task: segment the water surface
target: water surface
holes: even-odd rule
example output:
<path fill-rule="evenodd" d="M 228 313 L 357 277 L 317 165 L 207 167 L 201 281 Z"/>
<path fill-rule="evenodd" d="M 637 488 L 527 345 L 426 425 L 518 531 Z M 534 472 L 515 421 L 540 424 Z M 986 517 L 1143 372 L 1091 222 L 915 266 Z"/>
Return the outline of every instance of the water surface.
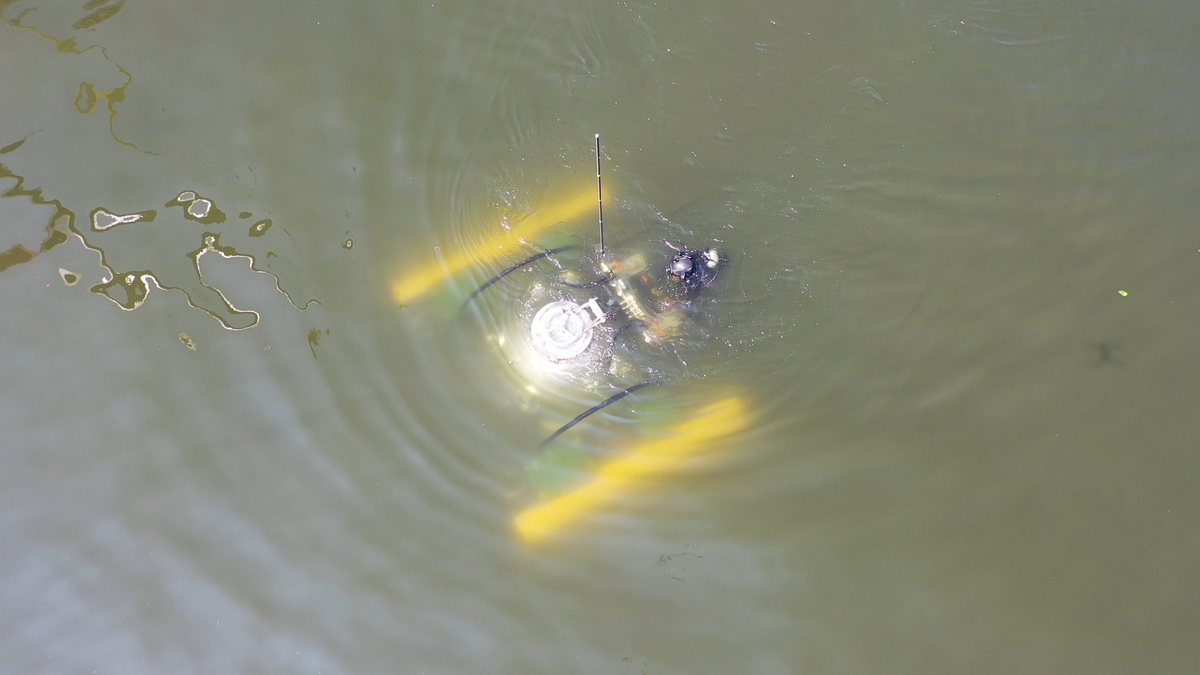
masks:
<path fill-rule="evenodd" d="M 1200 174 L 1200 9 L 1182 0 L 1075 2 L 566 3 L 508 2 L 165 4 L 0 2 L 0 298 L 0 441 L 6 468 L 0 475 L 0 658 L 8 672 L 846 673 L 1187 672 L 1197 658 L 1200 555 L 1196 403 L 1200 239 L 1195 228 Z M 484 260 L 477 247 L 507 226 L 591 187 L 593 133 L 604 134 L 606 238 L 614 250 L 667 258 L 666 241 L 718 246 L 731 259 L 692 330 L 671 348 L 633 359 L 659 380 L 569 432 L 575 446 L 609 457 L 658 424 L 732 391 L 752 410 L 750 428 L 722 440 L 701 465 L 626 494 L 550 541 L 530 547 L 513 534 L 513 515 L 536 498 L 526 472 L 546 434 L 604 396 L 603 387 L 529 391 L 496 341 L 553 265 L 512 274 L 466 313 L 453 308 L 468 288 L 536 250 L 531 246 Z M 469 250 L 475 265 L 414 301 L 396 299 L 398 279 Z M 590 245 L 596 228 L 589 212 L 568 219 L 546 236 Z"/>

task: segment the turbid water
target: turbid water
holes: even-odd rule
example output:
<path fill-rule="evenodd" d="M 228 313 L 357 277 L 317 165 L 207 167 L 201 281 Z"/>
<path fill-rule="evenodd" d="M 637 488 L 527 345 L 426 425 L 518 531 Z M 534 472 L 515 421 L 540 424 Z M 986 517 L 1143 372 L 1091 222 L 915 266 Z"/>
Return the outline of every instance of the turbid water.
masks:
<path fill-rule="evenodd" d="M 1200 6 L 1189 0 L 832 2 L 152 3 L 0 1 L 0 515 L 0 671 L 7 673 L 1186 673 L 1196 667 L 1200 621 L 1200 395 L 1200 230 Z M 561 267 L 594 265 L 595 223 L 589 205 L 522 243 L 490 244 L 592 188 L 594 133 L 603 134 L 606 238 L 614 253 L 666 263 L 669 243 L 718 247 L 730 262 L 671 345 L 628 351 L 621 373 L 602 367 L 548 386 L 507 351 Z M 583 421 L 548 447 L 585 457 L 583 481 L 725 396 L 744 406 L 743 425 L 706 444 L 702 458 L 617 490 L 546 541 L 522 542 L 513 519 L 538 498 L 539 444 L 549 433 L 620 387 L 646 379 L 650 385 Z M 524 257 L 566 241 L 575 256 L 515 271 L 462 311 L 456 305 L 470 288 Z M 432 268 L 430 287 L 401 299 L 402 283 Z"/>

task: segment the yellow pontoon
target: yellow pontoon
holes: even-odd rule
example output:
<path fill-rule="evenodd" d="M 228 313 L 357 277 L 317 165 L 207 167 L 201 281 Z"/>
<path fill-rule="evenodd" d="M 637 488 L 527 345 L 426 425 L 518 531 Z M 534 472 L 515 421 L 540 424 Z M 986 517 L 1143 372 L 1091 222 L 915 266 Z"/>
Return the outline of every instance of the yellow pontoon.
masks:
<path fill-rule="evenodd" d="M 595 191 L 590 188 L 549 208 L 539 210 L 519 220 L 510 229 L 501 231 L 489 237 L 479 245 L 461 250 L 439 262 L 435 261 L 400 280 L 394 287 L 394 296 L 398 302 L 405 303 L 429 291 L 448 276 L 456 274 L 475 264 L 501 256 L 556 224 L 578 217 L 596 206 L 597 201 Z"/>
<path fill-rule="evenodd" d="M 659 476 L 680 468 L 702 451 L 712 448 L 720 439 L 743 429 L 748 424 L 745 406 L 740 398 L 730 397 L 706 406 L 686 420 L 670 428 L 667 435 L 635 445 L 624 455 L 600 466 L 591 480 L 573 491 L 536 505 L 518 514 L 515 520 L 516 531 L 523 541 L 533 543 L 552 535 L 599 508 L 645 479 Z"/>

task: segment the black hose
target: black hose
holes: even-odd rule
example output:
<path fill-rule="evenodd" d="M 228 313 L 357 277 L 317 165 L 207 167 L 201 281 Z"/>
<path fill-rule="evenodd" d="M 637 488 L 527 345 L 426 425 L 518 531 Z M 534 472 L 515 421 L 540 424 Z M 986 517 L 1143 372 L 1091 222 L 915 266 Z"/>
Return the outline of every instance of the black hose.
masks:
<path fill-rule="evenodd" d="M 488 288 L 499 281 L 507 275 L 543 258 L 574 248 L 574 245 L 570 245 L 544 251 L 512 265 L 500 273 L 490 279 L 481 285 L 476 289 L 465 299 L 460 308 L 464 308 L 476 297 Z"/>
<path fill-rule="evenodd" d="M 640 320 L 634 319 L 622 326 L 613 333 L 612 340 L 615 346 L 617 341 L 626 331 L 635 326 L 644 328 L 646 324 Z"/>
<path fill-rule="evenodd" d="M 616 393 L 601 403 L 589 409 L 558 429 L 539 445 L 539 450 L 544 448 L 562 434 L 589 416 L 642 388 L 651 384 L 650 382 L 643 382 Z"/>

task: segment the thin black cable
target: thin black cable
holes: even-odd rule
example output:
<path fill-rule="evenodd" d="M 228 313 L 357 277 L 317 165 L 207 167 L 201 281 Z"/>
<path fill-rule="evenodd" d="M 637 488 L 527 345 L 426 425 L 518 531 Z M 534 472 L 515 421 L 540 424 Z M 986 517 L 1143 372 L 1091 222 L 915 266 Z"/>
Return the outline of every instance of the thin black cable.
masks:
<path fill-rule="evenodd" d="M 651 384 L 650 382 L 643 382 L 628 388 L 615 394 L 604 401 L 589 409 L 558 429 L 539 445 L 539 450 L 544 448 L 562 434 L 589 416 L 642 388 Z"/>
<path fill-rule="evenodd" d="M 613 333 L 612 338 L 613 343 L 616 344 L 617 340 L 629 329 L 635 326 L 644 328 L 645 324 L 643 321 L 634 319 L 622 326 Z"/>
<path fill-rule="evenodd" d="M 544 251 L 512 265 L 500 273 L 490 279 L 473 291 L 462 303 L 461 308 L 465 308 L 472 300 L 492 285 L 496 283 L 509 274 L 543 258 L 574 248 L 573 244 L 561 247 Z"/>

